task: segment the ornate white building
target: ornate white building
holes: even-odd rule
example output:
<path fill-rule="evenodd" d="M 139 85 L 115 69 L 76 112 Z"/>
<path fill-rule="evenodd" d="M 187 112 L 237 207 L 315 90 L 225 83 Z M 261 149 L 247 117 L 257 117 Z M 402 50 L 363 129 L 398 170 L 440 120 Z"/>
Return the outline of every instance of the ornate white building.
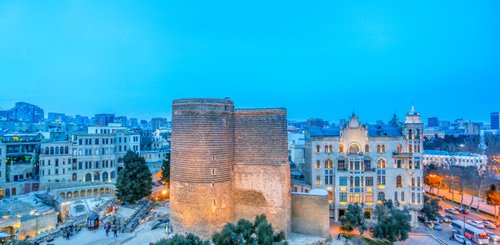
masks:
<path fill-rule="evenodd" d="M 372 213 L 377 203 L 390 199 L 410 208 L 412 217 L 412 226 L 417 226 L 417 210 L 421 209 L 423 202 L 423 176 L 422 155 L 423 125 L 420 114 L 413 109 L 406 116 L 405 123 L 399 123 L 395 115 L 389 124 L 379 123 L 372 125 L 363 125 L 354 113 L 344 126 L 325 129 L 321 128 L 312 128 L 306 131 L 305 156 L 305 166 L 302 170 L 308 181 L 312 184 L 313 188 L 321 188 L 328 190 L 331 211 L 329 215 L 338 221 L 350 203 L 362 203 L 365 211 L 365 218 L 374 219 Z"/>
<path fill-rule="evenodd" d="M 424 159 L 423 161 L 424 165 L 428 165 L 432 164 L 446 168 L 449 168 L 450 166 L 475 167 L 479 170 L 485 170 L 487 166 L 488 157 L 486 155 L 467 152 L 456 152 L 452 153 L 447 151 L 433 150 L 425 150 L 424 153 Z"/>

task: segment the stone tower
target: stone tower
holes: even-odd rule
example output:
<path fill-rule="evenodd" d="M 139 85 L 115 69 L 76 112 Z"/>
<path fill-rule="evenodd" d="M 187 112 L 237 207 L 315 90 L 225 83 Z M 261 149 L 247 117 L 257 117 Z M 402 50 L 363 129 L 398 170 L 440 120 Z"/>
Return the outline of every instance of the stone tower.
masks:
<path fill-rule="evenodd" d="M 240 219 L 254 220 L 256 215 L 265 214 L 276 230 L 289 233 L 291 228 L 291 210 L 290 173 L 287 148 L 287 125 L 285 109 L 255 109 L 235 110 L 232 100 L 220 99 L 181 99 L 173 101 L 171 160 L 171 220 L 173 232 L 178 233 L 190 232 L 207 239 L 215 232 L 219 232 L 227 222 L 236 222 Z"/>
<path fill-rule="evenodd" d="M 191 232 L 204 237 L 209 237 L 213 232 L 221 229 L 233 216 L 233 205 L 231 185 L 231 167 L 234 159 L 233 152 L 234 140 L 233 136 L 234 128 L 234 107 L 232 101 L 221 99 L 180 99 L 173 101 L 171 158 L 172 162 L 171 185 L 171 221 L 175 233 Z"/>

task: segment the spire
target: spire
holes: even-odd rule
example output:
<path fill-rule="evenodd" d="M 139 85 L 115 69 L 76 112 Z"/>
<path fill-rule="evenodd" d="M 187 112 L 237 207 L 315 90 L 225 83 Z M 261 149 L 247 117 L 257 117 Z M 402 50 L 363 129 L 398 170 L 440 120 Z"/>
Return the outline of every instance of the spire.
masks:
<path fill-rule="evenodd" d="M 411 112 L 409 113 L 414 114 L 415 112 L 414 103 L 413 105 L 412 103 Z"/>

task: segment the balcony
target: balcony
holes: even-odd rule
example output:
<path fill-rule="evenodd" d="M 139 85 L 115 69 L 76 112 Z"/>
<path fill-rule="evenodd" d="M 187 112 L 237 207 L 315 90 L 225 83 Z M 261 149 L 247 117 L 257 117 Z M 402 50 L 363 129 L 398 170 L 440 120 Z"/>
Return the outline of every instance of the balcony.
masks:
<path fill-rule="evenodd" d="M 400 157 L 411 158 L 413 155 L 413 153 L 399 152 L 393 152 L 393 157 Z"/>

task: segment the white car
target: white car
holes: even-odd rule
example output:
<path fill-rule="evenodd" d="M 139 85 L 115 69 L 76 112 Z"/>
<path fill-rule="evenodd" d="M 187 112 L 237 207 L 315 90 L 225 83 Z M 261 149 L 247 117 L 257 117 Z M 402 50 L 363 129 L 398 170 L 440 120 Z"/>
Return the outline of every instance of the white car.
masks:
<path fill-rule="evenodd" d="M 458 234 L 454 234 L 454 240 L 462 244 L 471 245 L 471 242 L 462 235 Z"/>
<path fill-rule="evenodd" d="M 484 224 L 481 222 L 473 220 L 468 220 L 467 223 L 468 224 L 478 228 L 484 228 Z"/>
<path fill-rule="evenodd" d="M 496 225 L 492 224 L 492 223 L 485 221 L 483 221 L 484 228 L 485 227 L 491 229 L 496 229 Z"/>
<path fill-rule="evenodd" d="M 488 234 L 490 240 L 494 242 L 496 242 L 500 241 L 500 236 L 497 235 L 491 232 L 487 231 L 486 233 Z"/>

